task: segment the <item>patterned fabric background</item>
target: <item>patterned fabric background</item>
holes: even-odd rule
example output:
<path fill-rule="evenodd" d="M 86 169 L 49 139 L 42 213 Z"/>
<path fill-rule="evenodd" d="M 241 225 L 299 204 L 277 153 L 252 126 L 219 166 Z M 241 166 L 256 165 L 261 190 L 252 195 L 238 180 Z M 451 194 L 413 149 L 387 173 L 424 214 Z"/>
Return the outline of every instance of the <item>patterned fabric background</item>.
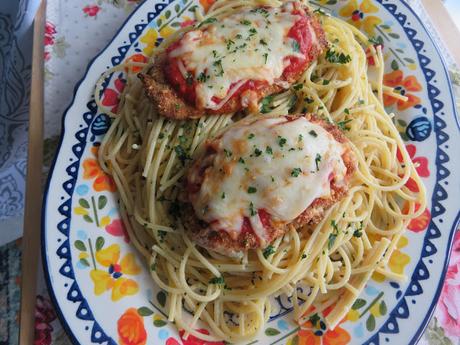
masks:
<path fill-rule="evenodd" d="M 0 0 L 0 245 L 19 237 L 22 231 L 22 217 L 24 197 L 24 183 L 27 154 L 27 126 L 31 47 L 31 25 L 33 16 L 38 5 L 38 0 Z M 140 1 L 136 0 L 48 0 L 45 34 L 45 144 L 44 179 L 54 154 L 60 131 L 62 114 L 69 104 L 75 85 L 82 77 L 89 61 L 104 48 L 126 18 Z M 458 234 L 445 286 L 435 315 L 420 343 L 434 345 L 460 344 L 460 240 Z M 0 344 L 16 344 L 19 303 L 20 265 L 20 242 L 16 241 L 0 247 L 0 304 L 7 307 L 0 309 Z M 35 345 L 70 344 L 50 302 L 41 272 L 37 300 Z M 409 0 L 413 8 L 421 17 L 439 43 L 439 38 L 429 23 L 428 17 L 421 6 L 419 0 Z M 450 66 L 453 62 L 446 49 L 440 46 Z M 460 85 L 460 75 L 453 72 L 453 79 Z"/>

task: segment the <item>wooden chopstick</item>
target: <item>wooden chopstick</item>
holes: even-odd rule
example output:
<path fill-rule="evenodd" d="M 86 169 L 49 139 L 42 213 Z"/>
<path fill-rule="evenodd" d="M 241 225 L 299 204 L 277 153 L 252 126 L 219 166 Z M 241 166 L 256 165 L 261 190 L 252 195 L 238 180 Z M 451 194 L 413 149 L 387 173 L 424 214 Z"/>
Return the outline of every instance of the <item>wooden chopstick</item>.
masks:
<path fill-rule="evenodd" d="M 41 215 L 42 193 L 42 185 L 41 181 L 43 157 L 43 145 L 44 83 L 44 34 L 46 1 L 42 0 L 34 21 L 32 68 L 30 102 L 29 111 L 28 156 L 24 221 L 24 232 L 22 242 L 22 270 L 19 345 L 29 345 L 34 343 L 34 325 L 37 285 L 37 272 L 39 267 L 40 249 Z"/>
<path fill-rule="evenodd" d="M 449 50 L 458 66 L 460 69 L 460 45 L 459 43 L 460 33 L 444 5 L 440 0 L 435 1 L 433 0 L 421 0 L 422 3 L 430 19 L 437 30 L 447 49 Z"/>

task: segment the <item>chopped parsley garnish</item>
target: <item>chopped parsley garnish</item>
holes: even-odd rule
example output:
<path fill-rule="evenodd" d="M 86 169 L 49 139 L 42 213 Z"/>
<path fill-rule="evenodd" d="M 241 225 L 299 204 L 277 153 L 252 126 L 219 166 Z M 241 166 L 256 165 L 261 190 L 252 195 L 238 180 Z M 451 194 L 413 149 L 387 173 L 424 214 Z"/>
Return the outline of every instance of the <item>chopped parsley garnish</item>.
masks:
<path fill-rule="evenodd" d="M 216 76 L 221 76 L 225 73 L 224 72 L 222 65 L 222 60 L 218 59 L 220 60 L 216 60 L 213 64 L 213 66 L 217 67 L 218 69 Z"/>
<path fill-rule="evenodd" d="M 344 55 L 346 54 L 336 52 L 330 49 L 326 52 L 326 60 L 331 63 L 340 64 L 345 64 L 350 62 L 352 60 L 351 59 L 350 55 Z"/>
<path fill-rule="evenodd" d="M 254 208 L 254 204 L 251 202 L 250 201 L 249 208 L 250 216 L 254 216 L 258 213 L 257 212 Z"/>
<path fill-rule="evenodd" d="M 303 84 L 302 83 L 298 83 L 298 84 L 293 85 L 293 89 L 297 91 L 302 89 L 303 88 Z"/>
<path fill-rule="evenodd" d="M 316 313 L 311 316 L 310 316 L 309 320 L 313 326 L 314 327 L 316 327 L 317 324 L 320 320 L 320 318 L 317 313 Z"/>
<path fill-rule="evenodd" d="M 188 72 L 186 76 L 186 84 L 188 85 L 192 85 L 193 83 L 193 77 L 192 73 Z"/>
<path fill-rule="evenodd" d="M 274 182 L 275 182 L 275 180 L 273 176 L 269 176 L 271 177 L 271 181 Z"/>
<path fill-rule="evenodd" d="M 348 108 L 345 108 L 344 111 L 345 114 L 349 115 L 350 113 Z"/>
<path fill-rule="evenodd" d="M 319 171 L 319 163 L 321 162 L 321 158 L 322 158 L 320 154 L 318 153 L 317 152 L 315 159 L 316 171 Z"/>
<path fill-rule="evenodd" d="M 203 72 L 201 72 L 197 78 L 197 81 L 201 83 L 205 83 L 210 77 Z"/>
<path fill-rule="evenodd" d="M 213 17 L 211 17 L 204 20 L 204 21 L 199 24 L 198 28 L 199 28 L 204 25 L 213 23 L 217 21 L 217 19 Z"/>
<path fill-rule="evenodd" d="M 234 37 L 237 39 L 241 39 L 242 37 L 242 35 L 240 34 L 238 34 Z"/>
<path fill-rule="evenodd" d="M 282 147 L 287 143 L 287 139 L 283 137 L 279 136 L 278 137 L 278 143 L 280 147 Z"/>
<path fill-rule="evenodd" d="M 223 199 L 225 199 L 226 195 L 225 192 L 222 192 L 221 197 Z"/>
<path fill-rule="evenodd" d="M 245 164 L 245 161 L 241 156 L 238 161 L 239 163 L 244 164 Z"/>
<path fill-rule="evenodd" d="M 266 65 L 268 58 L 268 53 L 264 53 L 263 55 L 265 63 Z"/>
<path fill-rule="evenodd" d="M 273 246 L 271 245 L 267 246 L 263 251 L 263 255 L 266 260 L 269 256 L 270 256 L 275 253 L 275 250 Z"/>
<path fill-rule="evenodd" d="M 225 283 L 224 279 L 221 275 L 220 277 L 214 277 L 211 279 L 210 279 L 208 283 L 211 284 L 220 285 L 224 285 Z"/>
<path fill-rule="evenodd" d="M 250 32 L 250 36 L 252 36 L 256 34 L 257 32 L 258 31 L 254 28 L 252 28 L 248 31 Z"/>
<path fill-rule="evenodd" d="M 254 151 L 254 155 L 257 157 L 258 157 L 263 153 L 260 149 L 256 148 Z"/>
<path fill-rule="evenodd" d="M 301 134 L 299 134 L 298 139 L 298 140 L 300 143 L 303 139 L 303 135 Z"/>
<path fill-rule="evenodd" d="M 217 58 L 217 54 L 218 55 L 216 50 L 213 50 L 212 53 L 213 53 L 213 57 L 216 58 Z"/>
<path fill-rule="evenodd" d="M 318 135 L 315 130 L 310 130 L 309 133 L 311 136 L 315 137 L 319 136 Z"/>
<path fill-rule="evenodd" d="M 313 99 L 309 97 L 305 97 L 304 100 L 307 104 L 310 104 L 314 102 L 314 100 Z"/>
<path fill-rule="evenodd" d="M 241 20 L 240 23 L 244 25 L 251 25 L 251 22 L 250 21 L 245 19 L 246 20 Z"/>
<path fill-rule="evenodd" d="M 268 45 L 266 41 L 264 39 L 260 39 L 259 43 L 262 45 Z"/>
<path fill-rule="evenodd" d="M 360 227 L 356 229 L 355 230 L 353 234 L 354 237 L 360 238 L 362 235 L 363 225 L 363 221 L 360 222 Z"/>
<path fill-rule="evenodd" d="M 176 110 L 179 110 L 181 107 L 182 106 L 178 103 L 174 103 L 176 104 L 174 105 Z"/>
<path fill-rule="evenodd" d="M 322 83 L 322 85 L 328 85 L 330 82 L 330 80 L 324 79 Z"/>
<path fill-rule="evenodd" d="M 163 139 L 165 136 L 165 134 L 161 132 L 160 132 L 158 137 L 160 138 L 158 139 Z"/>
<path fill-rule="evenodd" d="M 248 186 L 247 193 L 252 194 L 257 192 L 257 188 L 256 188 L 252 186 L 250 186 L 249 188 Z"/>
<path fill-rule="evenodd" d="M 323 10 L 324 9 L 318 8 L 314 10 L 313 13 L 317 13 L 323 15 L 325 15 L 326 17 L 327 13 Z"/>
<path fill-rule="evenodd" d="M 272 109 L 270 106 L 270 105 L 272 101 L 274 96 L 272 95 L 271 95 L 264 97 L 261 101 L 261 113 L 265 114 L 266 113 L 270 112 Z"/>
<path fill-rule="evenodd" d="M 350 130 L 350 128 L 346 126 L 348 123 L 352 121 L 352 119 L 348 119 L 348 120 L 341 121 L 337 123 L 337 125 L 340 129 L 344 131 L 345 130 Z"/>
<path fill-rule="evenodd" d="M 182 164 L 185 164 L 185 161 L 189 159 L 190 159 L 190 157 L 186 151 L 181 145 L 178 145 L 174 147 L 175 152 L 177 155 Z"/>
<path fill-rule="evenodd" d="M 306 254 L 302 254 L 301 259 L 303 259 L 307 258 L 307 255 Z"/>
<path fill-rule="evenodd" d="M 295 39 L 292 44 L 292 49 L 293 47 L 294 52 L 300 52 L 300 46 L 299 44 Z"/>
<path fill-rule="evenodd" d="M 291 172 L 291 176 L 294 177 L 298 177 L 302 172 L 301 168 L 294 168 Z"/>
<path fill-rule="evenodd" d="M 330 250 L 333 246 L 338 235 L 339 231 L 336 223 L 335 220 L 331 220 L 331 225 L 333 229 L 333 232 L 329 235 L 328 242 L 328 249 Z"/>
<path fill-rule="evenodd" d="M 231 157 L 233 153 L 231 153 L 233 152 L 224 148 L 224 152 L 226 156 L 227 157 Z"/>
<path fill-rule="evenodd" d="M 225 42 L 227 42 L 227 50 L 230 50 L 231 49 L 231 45 L 235 44 L 235 42 L 233 40 L 229 39 Z"/>
<path fill-rule="evenodd" d="M 254 133 L 250 133 L 248 136 L 248 139 L 252 139 L 256 136 L 255 135 Z"/>
<path fill-rule="evenodd" d="M 267 154 L 272 155 L 273 153 L 273 151 L 271 147 L 269 146 L 267 146 L 265 150 L 265 151 Z"/>
<path fill-rule="evenodd" d="M 179 137 L 179 141 L 181 145 L 185 144 L 187 141 L 187 139 L 184 135 L 180 135 Z"/>

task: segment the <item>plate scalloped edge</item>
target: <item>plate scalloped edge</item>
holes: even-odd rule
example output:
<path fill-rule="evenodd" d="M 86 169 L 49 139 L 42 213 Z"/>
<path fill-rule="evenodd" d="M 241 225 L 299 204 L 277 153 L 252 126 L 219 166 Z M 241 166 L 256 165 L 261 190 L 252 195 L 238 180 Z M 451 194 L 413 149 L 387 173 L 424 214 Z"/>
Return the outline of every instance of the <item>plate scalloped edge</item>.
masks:
<path fill-rule="evenodd" d="M 416 38 L 417 32 L 406 25 L 407 17 L 402 12 L 397 13 L 398 7 L 383 0 L 377 0 L 398 22 L 404 30 L 416 51 L 428 86 L 430 102 L 433 108 L 434 122 L 434 130 L 438 147 L 436 151 L 436 161 L 437 167 L 435 187 L 432 200 L 432 218 L 424 238 L 424 247 L 421 257 L 411 278 L 411 282 L 394 309 L 389 313 L 390 317 L 378 331 L 364 343 L 369 344 L 379 344 L 379 334 L 390 334 L 398 332 L 398 319 L 404 319 L 408 317 L 409 313 L 405 298 L 413 295 L 417 295 L 423 292 L 419 281 L 427 279 L 429 275 L 428 271 L 422 260 L 436 253 L 436 249 L 430 241 L 441 236 L 440 231 L 432 219 L 442 215 L 446 210 L 440 203 L 447 198 L 447 192 L 439 183 L 449 176 L 450 172 L 444 165 L 450 159 L 439 146 L 449 140 L 449 136 L 444 131 L 446 124 L 439 115 L 444 106 L 437 98 L 441 91 L 430 82 L 436 73 L 427 67 L 431 61 L 428 57 L 421 53 L 425 43 Z M 65 133 L 65 120 L 68 112 L 75 102 L 77 90 L 86 77 L 93 64 L 108 48 L 136 12 L 140 10 L 147 1 L 145 1 L 128 18 L 105 48 L 90 62 L 83 78 L 75 87 L 73 100 L 65 112 L 62 121 L 62 131 L 59 146 L 50 171 L 45 191 L 42 215 L 42 245 L 44 270 L 49 291 L 61 322 L 74 343 L 79 343 L 61 311 L 52 286 L 47 262 L 45 237 L 46 233 L 45 219 L 48 193 L 55 166 Z M 91 332 L 91 341 L 95 343 L 102 343 L 117 344 L 114 340 L 107 336 L 94 317 L 75 280 L 71 266 L 69 238 L 59 248 L 58 253 L 59 257 L 66 260 L 60 268 L 60 273 L 74 280 L 67 294 L 68 300 L 79 304 L 76 316 L 82 320 L 93 321 Z M 69 196 L 59 207 L 59 213 L 65 217 L 58 225 L 59 231 L 67 237 L 70 222 L 71 198 L 78 173 L 78 164 L 84 148 L 91 123 L 98 110 L 93 100 L 87 104 L 89 111 L 84 114 L 84 120 L 88 126 L 76 132 L 75 136 L 80 142 L 72 146 L 72 150 L 77 160 L 67 167 L 66 171 L 71 178 L 62 185 Z M 435 297 L 430 306 L 427 315 L 410 342 L 415 344 L 422 334 L 433 312 L 442 287 L 442 282 L 446 272 L 454 232 L 459 221 L 460 213 L 458 213 L 449 234 L 449 249 L 446 253 L 441 279 L 436 290 Z M 155 3 L 155 10 L 146 14 L 149 22 L 160 14 L 173 0 Z M 418 17 L 406 2 L 401 1 L 421 24 L 434 47 L 442 63 L 447 80 L 450 82 L 443 60 L 436 45 Z M 136 40 L 147 24 L 137 24 L 134 32 L 129 33 L 130 45 Z M 120 55 L 112 57 L 111 61 L 115 65 L 121 62 L 126 54 L 128 46 L 117 49 Z M 456 116 L 454 108 L 452 116 Z M 453 99 L 452 91 L 449 91 Z M 456 117 L 457 127 L 459 125 Z"/>

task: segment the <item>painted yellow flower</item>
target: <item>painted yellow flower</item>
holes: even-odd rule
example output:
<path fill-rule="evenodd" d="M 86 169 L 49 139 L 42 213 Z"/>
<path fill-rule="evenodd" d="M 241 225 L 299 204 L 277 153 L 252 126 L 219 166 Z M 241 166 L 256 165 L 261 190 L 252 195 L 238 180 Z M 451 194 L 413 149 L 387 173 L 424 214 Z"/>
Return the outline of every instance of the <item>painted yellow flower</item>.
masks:
<path fill-rule="evenodd" d="M 120 261 L 120 248 L 118 244 L 113 244 L 108 247 L 100 250 L 96 252 L 96 261 L 101 265 L 106 268 L 106 270 L 94 269 L 90 272 L 90 276 L 94 284 L 94 294 L 99 295 L 111 289 L 111 299 L 116 302 L 125 296 L 137 294 L 139 288 L 138 284 L 134 280 L 124 277 L 126 275 L 135 275 L 139 274 L 141 269 L 136 263 L 134 255 L 131 253 L 126 254 Z"/>
<path fill-rule="evenodd" d="M 155 43 L 156 43 L 158 37 L 158 33 L 156 29 L 150 28 L 146 31 L 146 33 L 138 40 L 146 46 L 143 49 L 143 53 L 148 56 L 151 56 L 155 47 Z"/>
<path fill-rule="evenodd" d="M 400 249 L 405 247 L 408 243 L 408 237 L 402 236 L 397 244 L 397 249 L 394 250 L 389 260 L 388 264 L 388 268 L 393 272 L 399 274 L 403 274 L 405 268 L 410 261 L 410 257 L 406 254 L 399 250 Z M 385 279 L 385 275 L 375 272 L 372 276 L 373 279 L 378 282 L 383 282 Z"/>
<path fill-rule="evenodd" d="M 340 16 L 348 18 L 347 22 L 353 25 L 357 28 L 361 30 L 362 29 L 370 36 L 374 36 L 376 26 L 382 23 L 382 21 L 379 17 L 372 15 L 367 14 L 378 12 L 378 7 L 373 4 L 371 0 L 363 0 L 359 6 L 357 0 L 350 0 L 345 6 L 341 8 L 339 12 Z"/>

